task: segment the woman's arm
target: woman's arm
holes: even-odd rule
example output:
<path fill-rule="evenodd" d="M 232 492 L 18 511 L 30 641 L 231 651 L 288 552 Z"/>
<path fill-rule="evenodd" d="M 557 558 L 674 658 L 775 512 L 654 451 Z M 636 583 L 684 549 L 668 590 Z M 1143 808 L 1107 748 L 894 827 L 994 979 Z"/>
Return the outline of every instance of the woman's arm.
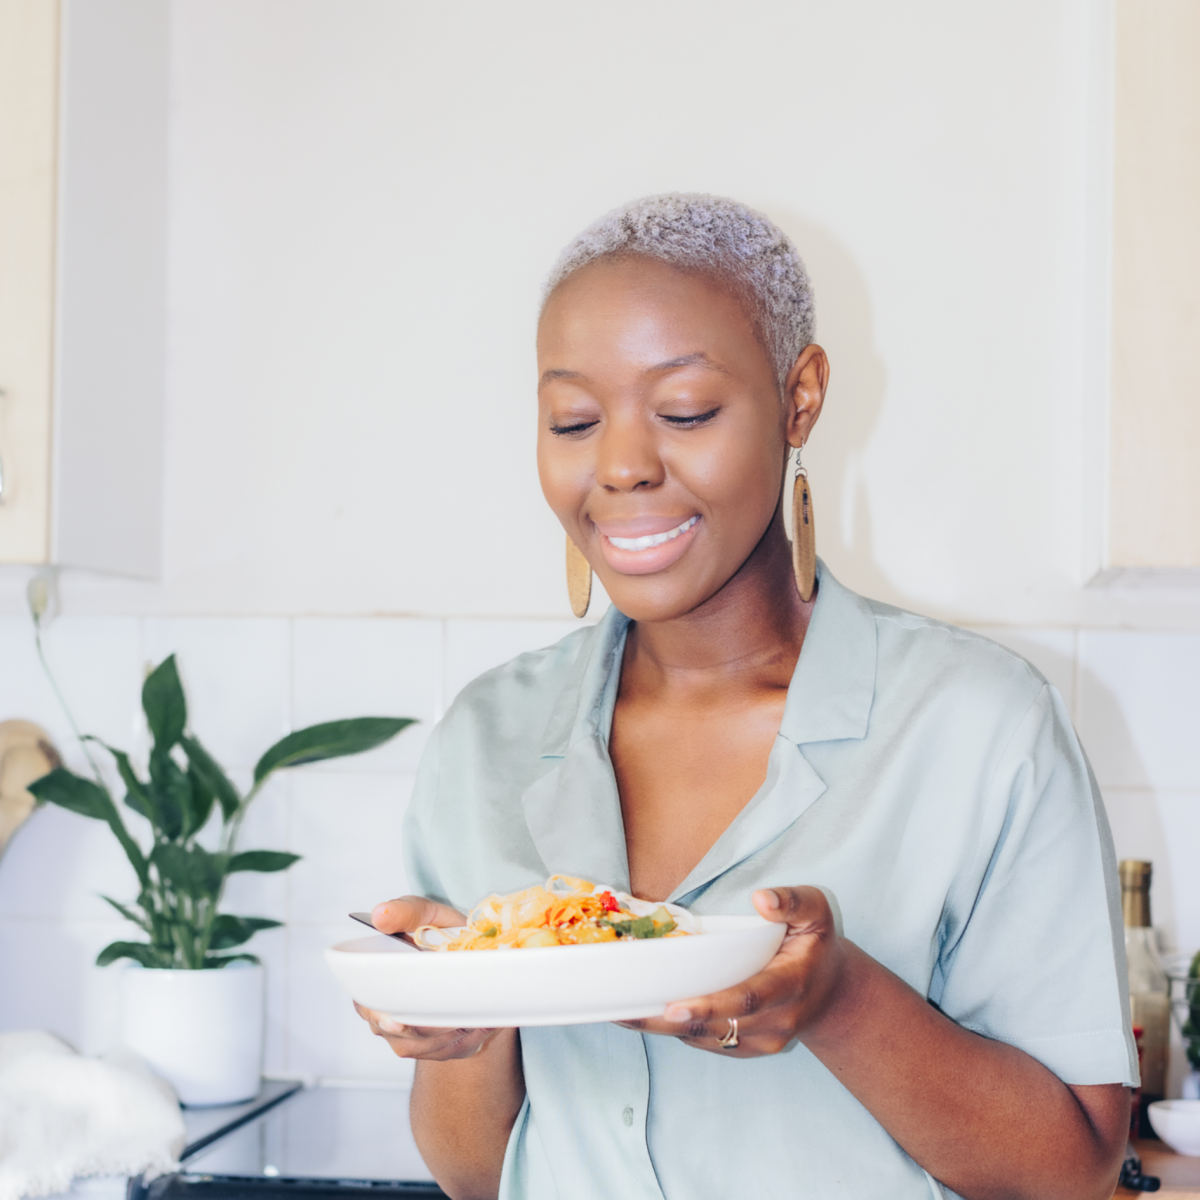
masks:
<path fill-rule="evenodd" d="M 1071 1088 L 1023 1051 L 962 1029 L 886 968 L 836 932 L 827 901 L 818 888 L 775 888 L 754 895 L 763 916 L 789 925 L 780 953 L 759 975 L 723 993 L 670 1006 L 663 1020 L 627 1023 L 646 1032 L 670 1034 L 711 1052 L 744 1057 L 775 1053 L 797 1038 L 826 1066 L 924 1170 L 969 1200 L 1110 1200 L 1129 1131 L 1129 1091 L 1119 1084 Z M 723 1051 L 716 1043 L 737 1017 L 739 1047 Z"/>
<path fill-rule="evenodd" d="M 455 1200 L 495 1200 L 498 1194 L 501 1170 L 509 1136 L 525 1097 L 518 1030 L 502 1029 L 473 1057 L 455 1061 L 418 1061 L 411 1103 L 411 1119 L 414 1136 L 424 1159 L 443 1190 Z"/>
<path fill-rule="evenodd" d="M 384 1038 L 397 1056 L 418 1060 L 410 1110 L 413 1134 L 422 1155 L 441 1188 L 454 1200 L 496 1200 L 508 1138 L 525 1096 L 518 1030 L 421 1028 L 406 1025 L 355 1004 L 356 1008 L 377 1035 Z M 377 905 L 372 916 L 376 928 L 387 933 L 415 930 L 423 925 L 454 926 L 464 921 L 457 911 L 424 898 L 409 896 Z"/>

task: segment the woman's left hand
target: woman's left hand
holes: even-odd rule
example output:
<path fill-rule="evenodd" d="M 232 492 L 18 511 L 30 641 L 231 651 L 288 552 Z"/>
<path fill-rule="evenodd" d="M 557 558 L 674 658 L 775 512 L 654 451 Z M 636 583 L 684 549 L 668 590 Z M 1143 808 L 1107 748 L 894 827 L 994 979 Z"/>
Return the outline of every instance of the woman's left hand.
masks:
<path fill-rule="evenodd" d="M 758 890 L 752 901 L 765 919 L 788 925 L 780 950 L 762 971 L 737 986 L 704 997 L 671 1003 L 661 1018 L 620 1022 L 625 1027 L 643 1032 L 673 1036 L 690 1045 L 722 1055 L 738 1057 L 754 1057 L 778 1053 L 824 1015 L 835 1002 L 846 970 L 847 945 L 836 931 L 833 915 L 824 894 L 813 886 Z M 719 1043 L 736 1029 L 736 1045 L 723 1046 Z"/>

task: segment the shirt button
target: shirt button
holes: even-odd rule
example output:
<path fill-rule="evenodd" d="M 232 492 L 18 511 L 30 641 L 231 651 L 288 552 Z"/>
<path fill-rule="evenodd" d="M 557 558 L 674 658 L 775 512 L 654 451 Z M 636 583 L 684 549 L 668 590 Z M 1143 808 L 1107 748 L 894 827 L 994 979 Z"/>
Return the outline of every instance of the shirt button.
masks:
<path fill-rule="evenodd" d="M 623 1123 L 627 1126 L 633 1126 L 634 1111 L 632 1107 L 626 1106 L 622 1113 L 622 1117 Z"/>

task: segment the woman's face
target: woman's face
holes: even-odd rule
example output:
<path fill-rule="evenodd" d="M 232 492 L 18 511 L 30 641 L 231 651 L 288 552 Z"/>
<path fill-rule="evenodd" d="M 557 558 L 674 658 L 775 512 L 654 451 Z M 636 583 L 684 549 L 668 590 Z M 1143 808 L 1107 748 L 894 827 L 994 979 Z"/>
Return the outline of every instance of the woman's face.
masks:
<path fill-rule="evenodd" d="M 737 300 L 714 281 L 647 258 L 596 261 L 569 278 L 550 298 L 539 326 L 539 471 L 544 495 L 566 530 L 586 556 L 618 609 L 637 621 L 666 620 L 692 611 L 718 592 L 749 558 L 776 514 L 788 444 L 806 436 L 820 404 L 798 424 L 794 404 L 781 400 L 771 363 Z"/>

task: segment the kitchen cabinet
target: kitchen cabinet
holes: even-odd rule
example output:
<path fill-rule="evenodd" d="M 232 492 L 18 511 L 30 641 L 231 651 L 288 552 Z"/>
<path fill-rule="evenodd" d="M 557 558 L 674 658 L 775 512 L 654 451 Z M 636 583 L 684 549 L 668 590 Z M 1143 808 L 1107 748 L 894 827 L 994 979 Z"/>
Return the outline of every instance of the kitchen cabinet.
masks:
<path fill-rule="evenodd" d="M 160 566 L 163 406 L 165 367 L 169 4 L 153 0 L 0 0 L 0 472 L 0 563 L 50 563 L 153 578 Z"/>
<path fill-rule="evenodd" d="M 1111 388 L 1108 433 L 1107 533 L 1101 582 L 1140 582 L 1200 582 L 1200 422 L 1200 193 L 1200 5 L 1192 0 L 1116 0 L 1114 33 L 1111 258 Z"/>

